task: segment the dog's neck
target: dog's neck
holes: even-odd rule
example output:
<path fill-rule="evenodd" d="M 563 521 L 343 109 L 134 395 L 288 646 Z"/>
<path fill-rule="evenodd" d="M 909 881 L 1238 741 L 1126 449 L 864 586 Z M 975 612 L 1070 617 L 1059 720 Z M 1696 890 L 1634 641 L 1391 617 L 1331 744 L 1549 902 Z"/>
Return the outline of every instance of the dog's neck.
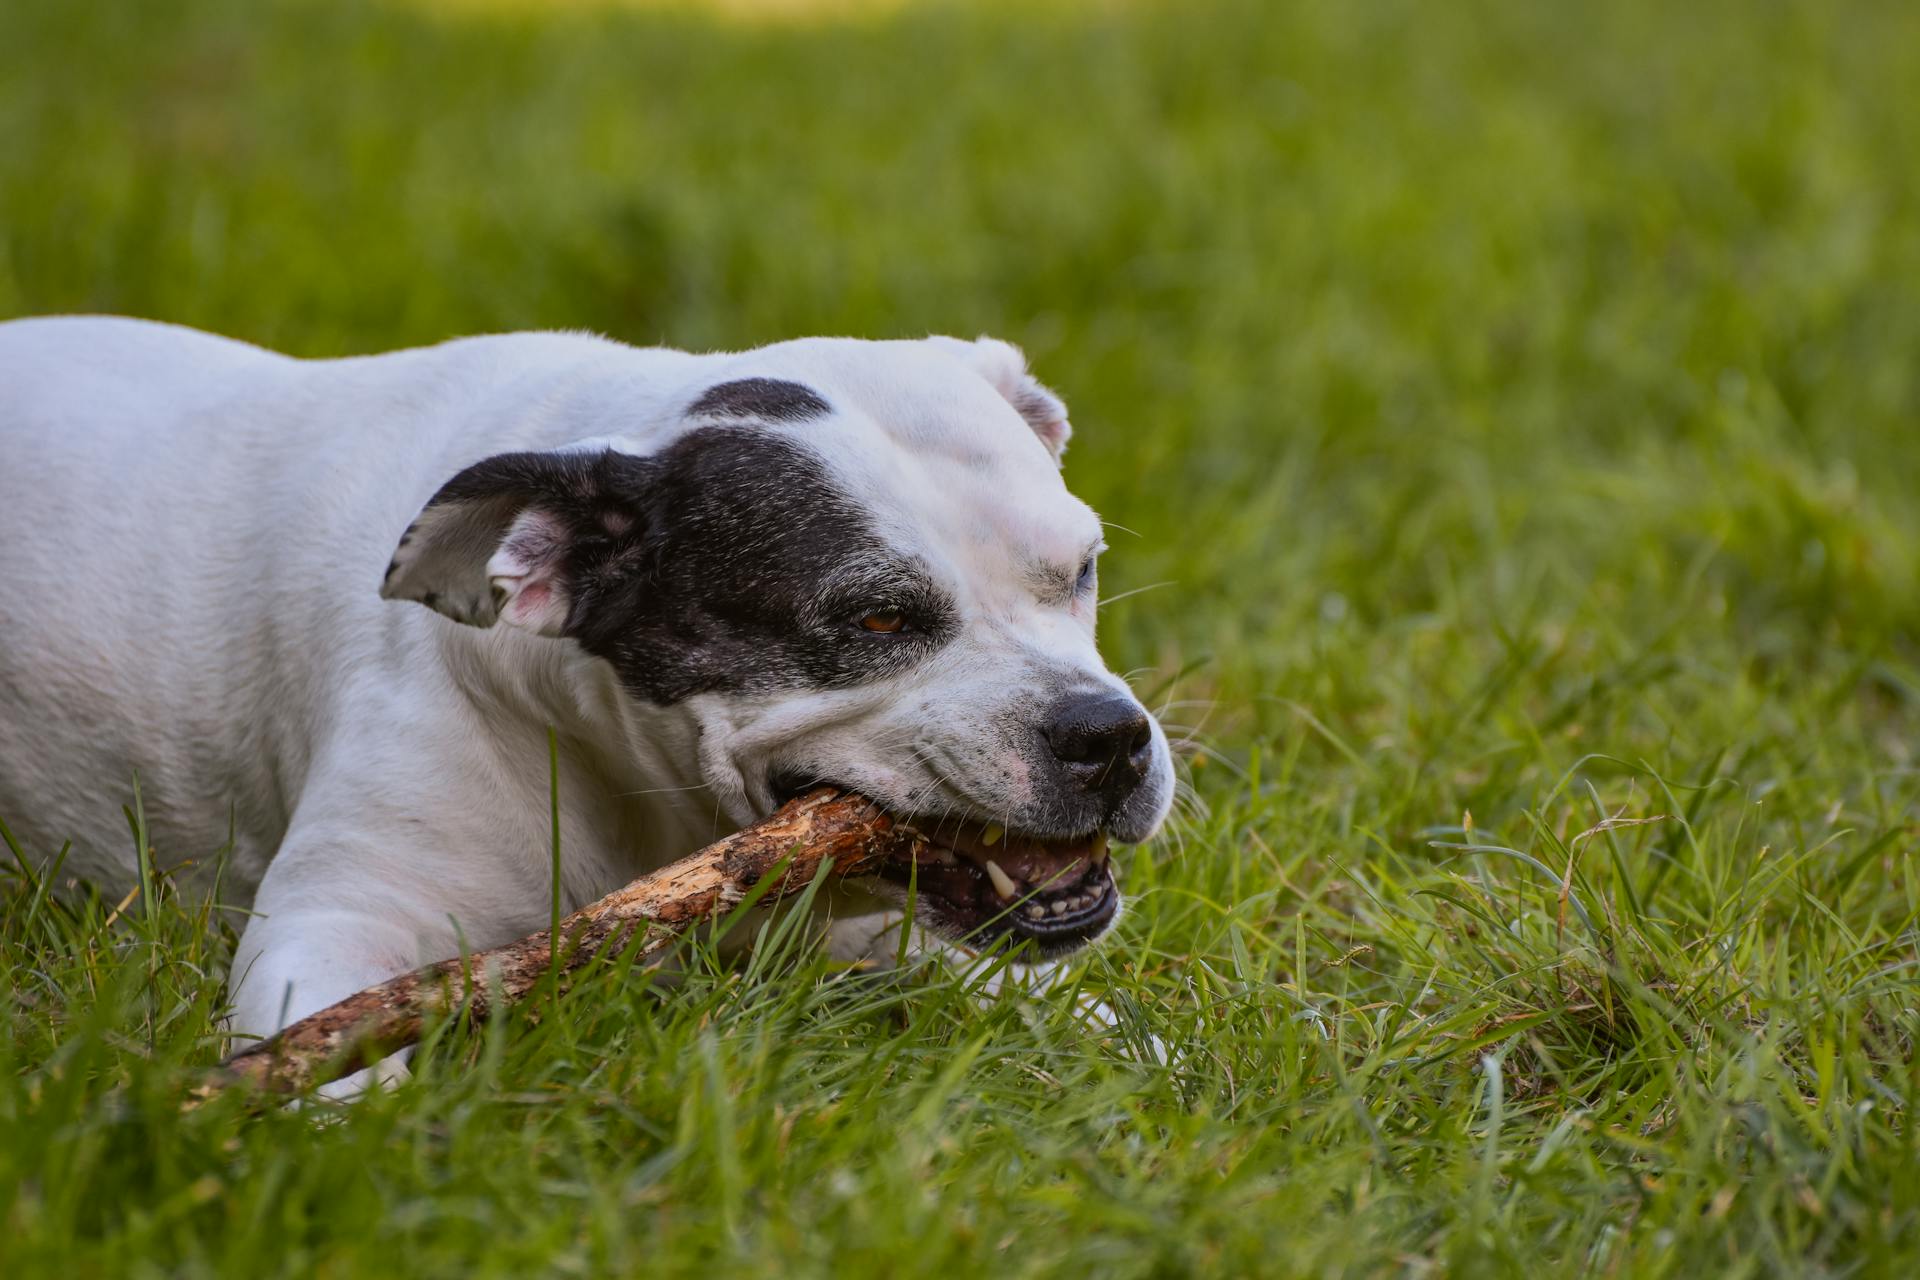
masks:
<path fill-rule="evenodd" d="M 538 776 L 514 778 L 516 789 L 546 797 L 549 787 L 546 735 L 551 729 L 559 755 L 561 804 L 569 826 L 584 826 L 605 857 L 630 865 L 634 872 L 666 864 L 739 825 L 702 781 L 699 764 L 700 734 L 696 721 L 684 708 L 651 708 L 626 693 L 611 667 L 569 641 L 527 636 L 502 628 L 483 630 L 456 625 L 444 626 L 440 646 L 451 678 L 497 741 L 538 745 L 537 751 L 517 751 L 507 768 L 520 775 L 523 763 Z"/>

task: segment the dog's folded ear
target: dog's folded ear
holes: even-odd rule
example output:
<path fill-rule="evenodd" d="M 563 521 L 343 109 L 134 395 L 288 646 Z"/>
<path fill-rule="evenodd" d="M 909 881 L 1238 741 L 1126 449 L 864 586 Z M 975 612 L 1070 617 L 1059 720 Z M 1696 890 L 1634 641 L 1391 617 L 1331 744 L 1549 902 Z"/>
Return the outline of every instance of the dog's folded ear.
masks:
<path fill-rule="evenodd" d="M 498 454 L 474 464 L 450 479 L 430 500 L 400 539 L 381 588 L 383 598 L 418 601 L 457 621 L 485 628 L 499 621 L 542 635 L 565 635 L 583 568 L 641 536 L 643 517 L 639 499 L 646 462 L 605 447 Z"/>
<path fill-rule="evenodd" d="M 984 336 L 971 342 L 938 335 L 926 341 L 967 364 L 988 381 L 1023 417 L 1059 464 L 1071 433 L 1066 407 L 1058 396 L 1029 373 L 1024 353 L 1011 343 Z"/>

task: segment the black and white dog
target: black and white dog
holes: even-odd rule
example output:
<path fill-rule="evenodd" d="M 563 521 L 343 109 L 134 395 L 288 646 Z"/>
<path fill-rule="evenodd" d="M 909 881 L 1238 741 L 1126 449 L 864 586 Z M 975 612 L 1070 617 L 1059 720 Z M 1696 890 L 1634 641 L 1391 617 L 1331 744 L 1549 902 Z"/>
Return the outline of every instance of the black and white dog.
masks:
<path fill-rule="evenodd" d="M 854 789 L 932 832 L 944 848 L 916 870 L 918 920 L 953 941 L 1010 932 L 1058 955 L 1101 936 L 1120 908 L 1104 842 L 1144 840 L 1166 815 L 1174 788 L 1165 736 L 1094 648 L 1095 575 L 1102 525 L 1061 481 L 1066 411 L 1003 342 L 800 340 L 736 355 L 644 350 L 574 333 L 491 336 L 369 358 L 308 362 L 177 327 L 102 317 L 0 323 L 0 817 L 36 851 L 73 841 L 66 872 L 118 894 L 137 874 L 122 808 L 138 770 L 154 844 L 168 855 L 208 855 L 234 841 L 222 891 L 253 910 L 234 961 L 233 1028 L 260 1036 L 396 971 L 543 928 L 550 903 L 548 726 L 560 739 L 564 903 L 570 910 L 759 816 L 819 780 Z M 828 904 L 841 919 L 899 903 L 902 868 Z M 873 938 L 870 915 L 841 936 Z"/>

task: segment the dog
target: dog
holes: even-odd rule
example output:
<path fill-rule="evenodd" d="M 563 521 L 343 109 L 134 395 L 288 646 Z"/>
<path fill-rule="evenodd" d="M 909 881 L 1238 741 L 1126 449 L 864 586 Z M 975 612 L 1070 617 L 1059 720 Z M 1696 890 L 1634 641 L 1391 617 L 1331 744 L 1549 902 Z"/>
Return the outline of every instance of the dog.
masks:
<path fill-rule="evenodd" d="M 58 317 L 0 323 L 0 816 L 29 849 L 70 848 L 63 874 L 118 896 L 140 871 L 124 813 L 136 775 L 151 843 L 249 913 L 230 971 L 230 1031 L 244 1043 L 411 967 L 544 928 L 553 896 L 549 730 L 557 744 L 561 903 L 570 911 L 823 783 L 858 792 L 932 836 L 933 852 L 827 895 L 839 935 L 870 945 L 913 887 L 916 923 L 949 944 L 1029 943 L 1023 954 L 1061 957 L 1108 932 L 1122 906 L 1105 847 L 1151 837 L 1171 806 L 1173 778 L 1166 736 L 1094 645 L 1101 521 L 1062 482 L 1068 413 L 1002 341 L 802 339 L 735 354 L 642 349 L 579 333 L 509 333 L 370 357 L 307 361 L 173 325 L 114 318 Z"/>

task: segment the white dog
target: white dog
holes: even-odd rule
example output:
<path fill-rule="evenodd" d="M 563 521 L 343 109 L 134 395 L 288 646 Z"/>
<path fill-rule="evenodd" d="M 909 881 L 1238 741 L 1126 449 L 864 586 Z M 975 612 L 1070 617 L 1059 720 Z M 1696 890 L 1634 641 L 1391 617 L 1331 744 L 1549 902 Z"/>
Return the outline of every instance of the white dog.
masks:
<path fill-rule="evenodd" d="M 1083 945 L 1108 930 L 1119 908 L 1104 842 L 1144 840 L 1168 811 L 1173 781 L 1165 736 L 1095 650 L 1097 519 L 1061 482 L 1066 411 L 1002 342 L 800 340 L 735 355 L 642 350 L 579 334 L 497 335 L 369 358 L 306 362 L 178 327 L 101 317 L 0 323 L 0 818 L 37 853 L 73 843 L 66 870 L 118 895 L 138 872 L 123 812 L 137 770 L 154 844 L 169 859 L 210 856 L 233 839 L 222 892 L 253 911 L 233 963 L 233 1030 L 257 1037 L 403 969 L 543 928 L 550 904 L 549 726 L 559 740 L 563 905 L 570 910 L 759 816 L 818 780 L 853 788 L 934 833 L 943 850 L 916 867 L 918 920 L 948 939 L 1029 938 L 1049 956 Z M 900 902 L 906 866 L 833 903 L 840 914 Z"/>

